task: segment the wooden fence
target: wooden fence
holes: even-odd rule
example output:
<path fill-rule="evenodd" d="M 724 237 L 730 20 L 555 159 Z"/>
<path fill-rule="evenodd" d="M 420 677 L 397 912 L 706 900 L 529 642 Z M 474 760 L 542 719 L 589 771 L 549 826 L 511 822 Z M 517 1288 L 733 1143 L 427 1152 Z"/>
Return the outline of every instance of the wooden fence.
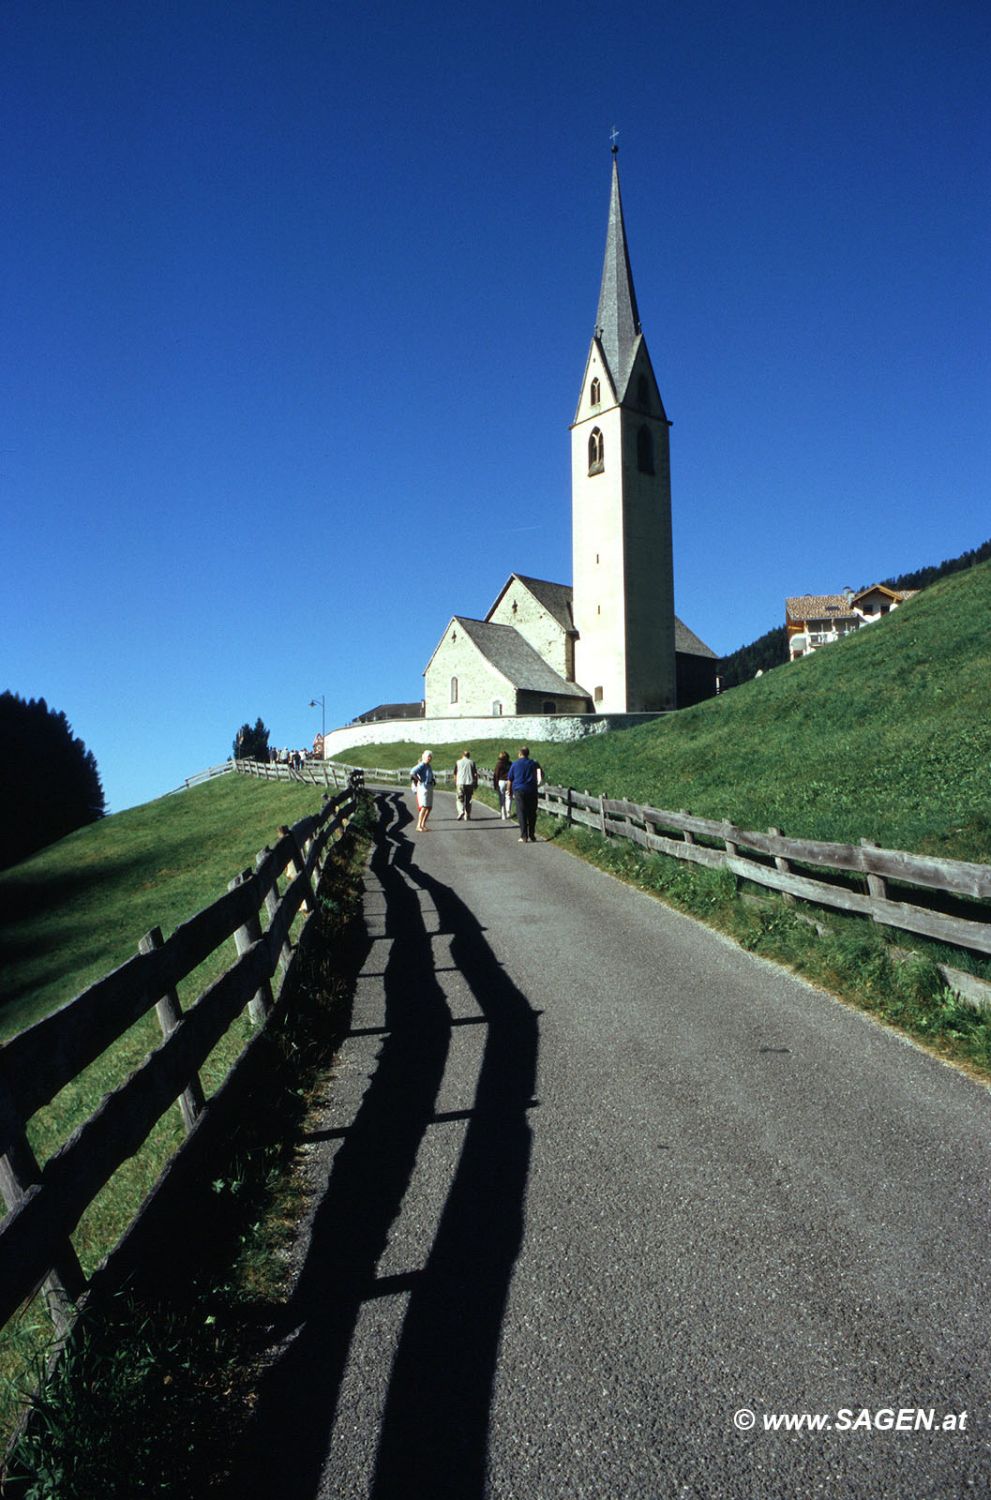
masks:
<path fill-rule="evenodd" d="M 319 812 L 281 830 L 278 842 L 231 882 L 227 893 L 164 938 L 158 928 L 145 935 L 132 959 L 0 1047 L 0 1190 L 9 1210 L 0 1223 L 0 1327 L 41 1287 L 57 1329 L 65 1331 L 87 1283 L 69 1238 L 89 1205 L 120 1166 L 140 1149 L 161 1116 L 177 1102 L 187 1133 L 204 1125 L 214 1104 L 205 1102 L 198 1072 L 221 1037 L 245 1008 L 255 1023 L 263 1022 L 273 1005 L 273 978 L 282 979 L 291 957 L 290 929 L 298 913 L 312 910 L 315 885 L 329 842 L 344 828 L 355 806 L 353 789 L 347 787 L 325 803 Z M 40 1168 L 26 1135 L 28 1121 L 154 1006 L 165 1039 Z M 183 1014 L 175 990 L 216 949 L 232 941 L 235 959 Z"/>
<path fill-rule="evenodd" d="M 729 823 L 580 792 L 546 784 L 538 795 L 541 811 L 613 836 L 626 838 L 646 849 L 715 868 L 726 868 L 739 878 L 795 898 L 868 917 L 874 922 L 984 954 L 991 954 L 991 921 L 979 905 L 965 915 L 941 911 L 911 890 L 899 890 L 895 900 L 888 884 L 921 888 L 946 904 L 991 903 L 991 865 L 948 860 L 883 849 L 864 839 L 857 845 L 788 838 L 774 827 L 765 833 L 743 830 Z M 841 878 L 851 873 L 858 879 L 854 882 Z"/>

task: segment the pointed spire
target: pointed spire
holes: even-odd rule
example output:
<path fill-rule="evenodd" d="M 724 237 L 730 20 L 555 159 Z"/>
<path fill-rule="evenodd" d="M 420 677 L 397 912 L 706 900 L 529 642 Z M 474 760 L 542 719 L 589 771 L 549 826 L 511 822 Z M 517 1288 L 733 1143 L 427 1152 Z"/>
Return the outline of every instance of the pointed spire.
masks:
<path fill-rule="evenodd" d="M 621 200 L 616 146 L 614 142 L 611 194 L 606 246 L 596 324 L 596 334 L 602 345 L 620 400 L 623 398 L 633 361 L 635 341 L 641 330 L 627 247 Z"/>

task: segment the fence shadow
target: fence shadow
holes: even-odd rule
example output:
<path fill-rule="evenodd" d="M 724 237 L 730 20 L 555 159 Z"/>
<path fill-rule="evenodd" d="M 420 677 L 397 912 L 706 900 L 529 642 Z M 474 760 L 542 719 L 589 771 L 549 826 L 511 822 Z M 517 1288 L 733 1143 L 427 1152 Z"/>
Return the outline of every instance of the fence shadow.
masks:
<path fill-rule="evenodd" d="M 263 1382 L 255 1422 L 229 1493 L 278 1493 L 283 1500 L 311 1500 L 319 1488 L 360 1309 L 371 1298 L 402 1292 L 408 1299 L 381 1420 L 371 1495 L 377 1500 L 430 1496 L 432 1500 L 479 1500 L 484 1495 L 491 1396 L 505 1303 L 522 1239 L 531 1139 L 526 1113 L 533 1102 L 538 1044 L 537 1015 L 495 959 L 473 914 L 452 891 L 417 867 L 405 829 L 411 820 L 401 793 L 380 799 L 384 808 L 371 865 L 385 898 L 385 934 L 391 943 L 384 973 L 386 1017 L 381 1050 L 360 1107 L 345 1133 L 314 1219 L 307 1257 L 289 1305 L 285 1349 Z M 423 893 L 431 899 L 457 966 L 482 1013 L 484 1048 L 460 1156 L 425 1266 L 377 1284 L 376 1267 L 410 1184 L 420 1143 L 432 1123 L 448 1057 L 452 1018 L 434 969 L 432 946 L 420 907 Z M 363 1433 L 359 1447 L 373 1446 L 376 1435 Z"/>

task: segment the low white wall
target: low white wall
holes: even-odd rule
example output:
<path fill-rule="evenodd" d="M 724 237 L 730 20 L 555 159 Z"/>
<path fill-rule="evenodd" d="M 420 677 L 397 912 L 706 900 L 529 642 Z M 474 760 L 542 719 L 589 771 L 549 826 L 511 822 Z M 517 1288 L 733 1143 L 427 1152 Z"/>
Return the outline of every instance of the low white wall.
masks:
<path fill-rule="evenodd" d="M 589 735 L 627 728 L 662 716 L 655 713 L 630 714 L 538 715 L 403 719 L 351 725 L 328 732 L 325 739 L 325 755 L 337 757 L 354 746 L 409 741 L 421 748 L 455 744 L 470 747 L 473 740 L 505 740 L 507 750 L 513 752 L 523 743 L 576 741 Z"/>

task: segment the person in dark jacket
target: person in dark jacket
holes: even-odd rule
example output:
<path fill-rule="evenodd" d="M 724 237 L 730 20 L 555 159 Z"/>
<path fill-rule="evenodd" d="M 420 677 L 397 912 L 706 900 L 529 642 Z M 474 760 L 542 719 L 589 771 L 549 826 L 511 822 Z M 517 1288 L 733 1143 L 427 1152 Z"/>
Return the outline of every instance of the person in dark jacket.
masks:
<path fill-rule="evenodd" d="M 539 764 L 530 758 L 529 748 L 525 746 L 520 749 L 517 759 L 510 765 L 507 777 L 510 795 L 514 797 L 520 830 L 520 842 L 527 843 L 536 841 L 535 829 L 539 786 L 542 781 L 542 770 Z"/>
<path fill-rule="evenodd" d="M 503 750 L 499 753 L 493 773 L 493 787 L 497 796 L 501 820 L 508 820 L 511 815 L 511 810 L 508 786 L 508 776 L 510 765 L 510 758 L 507 752 Z"/>

